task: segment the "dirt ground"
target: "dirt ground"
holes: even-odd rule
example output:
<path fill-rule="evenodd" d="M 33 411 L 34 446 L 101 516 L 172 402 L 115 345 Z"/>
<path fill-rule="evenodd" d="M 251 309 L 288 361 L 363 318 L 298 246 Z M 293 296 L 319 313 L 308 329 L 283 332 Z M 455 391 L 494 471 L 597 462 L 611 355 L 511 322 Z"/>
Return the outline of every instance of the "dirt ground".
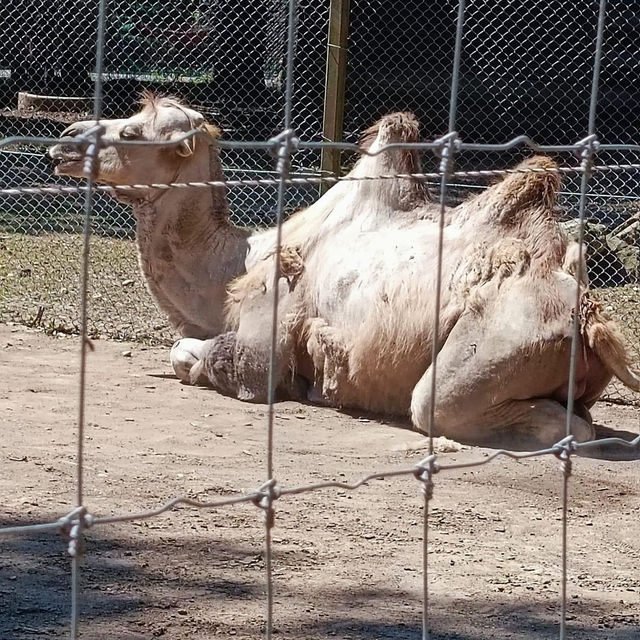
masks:
<path fill-rule="evenodd" d="M 171 375 L 166 348 L 97 340 L 89 359 L 84 501 L 92 515 L 123 514 L 157 506 L 175 495 L 210 500 L 257 488 L 265 478 L 266 407 L 227 399 L 207 390 L 183 386 Z M 436 474 L 429 543 L 430 624 L 434 638 L 463 640 L 558 638 L 561 530 L 560 472 L 558 460 L 549 457 L 518 462 L 501 458 L 485 466 Z M 262 512 L 251 504 L 209 510 L 181 508 L 150 520 L 98 526 L 88 531 L 81 573 L 81 638 L 136 640 L 157 638 L 263 638 L 265 610 L 264 530 Z M 418 482 L 410 476 L 371 481 L 356 491 L 330 489 L 277 499 L 274 535 L 275 638 L 416 639 L 421 638 L 422 568 L 422 499 Z M 49 337 L 25 327 L 0 325 L 0 496 L 0 526 L 50 521 L 69 511 L 75 492 L 78 339 Z M 569 638 L 635 640 L 640 636 L 640 462 L 617 462 L 576 458 L 570 487 L 569 520 Z M 355 480 L 369 472 L 409 467 L 427 454 L 422 436 L 376 420 L 294 403 L 277 405 L 274 475 L 282 486 L 291 487 L 327 479 Z M 70 567 L 65 541 L 57 533 L 0 538 L 0 640 L 69 636 Z M 600 403 L 594 412 L 598 422 L 614 428 L 640 432 L 638 408 Z M 442 462 L 484 460 L 489 450 L 468 448 L 438 455 Z"/>

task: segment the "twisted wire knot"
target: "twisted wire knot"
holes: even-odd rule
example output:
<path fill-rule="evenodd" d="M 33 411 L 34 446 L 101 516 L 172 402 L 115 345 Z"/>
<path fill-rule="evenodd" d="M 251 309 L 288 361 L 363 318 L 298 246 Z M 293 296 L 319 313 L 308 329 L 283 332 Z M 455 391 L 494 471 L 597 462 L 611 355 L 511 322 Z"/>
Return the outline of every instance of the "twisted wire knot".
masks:
<path fill-rule="evenodd" d="M 82 533 L 85 528 L 89 528 L 93 524 L 93 519 L 87 512 L 85 506 L 80 506 L 58 520 L 59 530 L 62 535 L 68 540 L 68 552 L 71 557 L 79 557 L 84 554 L 85 548 Z"/>
<path fill-rule="evenodd" d="M 461 141 L 458 136 L 457 132 L 454 131 L 434 141 L 439 147 L 440 161 L 439 170 L 440 174 L 447 175 L 451 173 L 452 169 L 453 157 L 456 151 L 458 151 Z"/>
<path fill-rule="evenodd" d="M 272 145 L 278 160 L 277 165 L 277 170 L 281 176 L 288 177 L 288 172 L 291 154 L 299 148 L 300 140 L 293 129 L 287 129 L 269 140 Z"/>
<path fill-rule="evenodd" d="M 554 454 L 561 464 L 561 468 L 565 477 L 570 477 L 572 470 L 572 462 L 571 455 L 577 451 L 577 444 L 573 435 L 570 435 L 559 442 L 553 447 L 554 451 Z"/>
<path fill-rule="evenodd" d="M 414 477 L 421 483 L 423 492 L 427 500 L 430 500 L 433 496 L 433 483 L 432 476 L 440 470 L 436 462 L 436 455 L 432 454 L 418 463 L 415 468 Z"/>
<path fill-rule="evenodd" d="M 266 528 L 271 528 L 274 526 L 275 514 L 273 507 L 273 502 L 281 496 L 281 490 L 276 480 L 272 478 L 259 487 L 256 497 L 253 499 L 253 503 L 259 508 L 264 511 L 265 522 Z"/>
<path fill-rule="evenodd" d="M 580 153 L 580 156 L 583 162 L 588 160 L 600 150 L 600 142 L 595 134 L 592 134 L 577 142 L 576 146 Z"/>

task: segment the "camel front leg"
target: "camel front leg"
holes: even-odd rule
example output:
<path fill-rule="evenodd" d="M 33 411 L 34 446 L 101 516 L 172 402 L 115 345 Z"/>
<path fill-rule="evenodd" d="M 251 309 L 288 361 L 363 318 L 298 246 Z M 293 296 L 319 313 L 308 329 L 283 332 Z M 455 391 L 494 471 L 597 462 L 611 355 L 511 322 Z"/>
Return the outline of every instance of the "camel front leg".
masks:
<path fill-rule="evenodd" d="M 173 345 L 170 356 L 172 365 L 177 376 L 187 384 L 208 386 L 225 395 L 237 396 L 237 383 L 234 360 L 235 356 L 236 338 L 235 332 L 228 332 L 207 340 L 200 340 L 192 338 L 186 338 L 179 340 Z"/>
<path fill-rule="evenodd" d="M 305 333 L 307 337 L 306 346 L 314 368 L 314 385 L 309 389 L 308 399 L 312 402 L 333 406 L 338 392 L 342 393 L 343 397 L 347 392 L 346 388 L 349 383 L 349 356 L 346 342 L 340 332 L 335 327 L 329 326 L 323 318 L 316 317 L 310 319 L 306 322 Z"/>
<path fill-rule="evenodd" d="M 244 301 L 237 331 L 235 351 L 235 369 L 237 377 L 237 397 L 242 400 L 259 403 L 268 402 L 269 377 L 272 343 L 272 296 L 270 291 L 266 291 Z M 275 362 L 274 383 L 278 397 L 286 397 L 296 399 L 303 397 L 306 386 L 295 374 L 295 349 L 297 333 L 302 319 L 297 306 L 297 298 L 290 290 L 284 277 L 279 286 L 278 319 L 274 358 Z"/>
<path fill-rule="evenodd" d="M 226 332 L 206 341 L 201 360 L 191 369 L 191 384 L 199 384 L 202 379 L 215 390 L 224 395 L 238 397 L 238 384 L 236 372 L 236 353 L 237 337 L 235 332 Z"/>
<path fill-rule="evenodd" d="M 199 364 L 204 353 L 205 345 L 206 341 L 194 338 L 182 338 L 174 343 L 171 349 L 170 356 L 170 361 L 176 375 L 182 382 L 189 384 L 195 384 L 192 380 L 192 369 Z"/>

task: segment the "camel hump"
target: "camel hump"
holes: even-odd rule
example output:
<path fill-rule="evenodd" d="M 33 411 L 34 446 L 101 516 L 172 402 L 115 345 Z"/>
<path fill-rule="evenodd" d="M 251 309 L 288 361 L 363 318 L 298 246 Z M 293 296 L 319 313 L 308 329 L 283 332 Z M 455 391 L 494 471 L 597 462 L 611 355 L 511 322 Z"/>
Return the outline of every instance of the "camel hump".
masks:
<path fill-rule="evenodd" d="M 520 203 L 537 202 L 549 206 L 555 204 L 557 192 L 561 185 L 561 175 L 558 171 L 558 164 L 548 156 L 537 155 L 526 159 L 515 167 L 515 173 L 510 175 L 503 181 L 513 195 Z"/>
<path fill-rule="evenodd" d="M 419 141 L 419 123 L 415 115 L 407 111 L 402 112 L 395 112 L 385 115 L 374 124 L 363 132 L 360 142 L 360 147 L 364 150 L 369 150 L 376 141 L 376 146 L 392 143 L 414 143 Z"/>
<path fill-rule="evenodd" d="M 543 156 L 534 156 L 522 162 L 513 169 L 506 172 L 505 177 L 478 196 L 476 202 L 482 206 L 488 205 L 495 213 L 497 221 L 502 224 L 512 225 L 528 216 L 531 208 L 543 208 L 551 211 L 555 205 L 557 193 L 561 183 L 561 177 L 557 169 L 556 163 L 550 158 Z"/>

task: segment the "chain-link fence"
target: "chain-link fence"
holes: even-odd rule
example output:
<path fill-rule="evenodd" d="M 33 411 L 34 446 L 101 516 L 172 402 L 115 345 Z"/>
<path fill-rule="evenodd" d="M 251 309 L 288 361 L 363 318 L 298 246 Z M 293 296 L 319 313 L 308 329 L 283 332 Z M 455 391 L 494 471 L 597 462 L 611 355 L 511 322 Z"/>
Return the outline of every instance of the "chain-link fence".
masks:
<path fill-rule="evenodd" d="M 206 3 L 187 0 L 172 4 L 147 0 L 110 3 L 107 17 L 103 84 L 105 117 L 131 114 L 144 88 L 179 96 L 224 128 L 226 137 L 236 140 L 265 140 L 283 127 L 286 5 L 282 0 L 248 3 L 226 0 Z M 491 143 L 526 134 L 543 144 L 573 141 L 583 135 L 587 124 L 592 50 L 598 7 L 594 2 L 573 3 L 513 0 L 503 3 L 473 1 L 467 6 L 461 61 L 457 129 L 463 139 Z M 411 109 L 419 116 L 426 139 L 436 137 L 446 130 L 457 3 L 387 3 L 380 0 L 352 0 L 347 20 L 346 100 L 336 107 L 344 112 L 344 139 L 351 141 L 380 115 L 394 109 Z M 70 122 L 91 111 L 97 4 L 88 0 L 67 0 L 58 3 L 30 0 L 4 3 L 0 11 L 0 136 L 56 136 Z M 591 284 L 606 288 L 604 296 L 617 312 L 636 298 L 640 260 L 636 204 L 637 176 L 628 174 L 599 174 L 591 185 L 588 230 Z M 640 34 L 636 3 L 608 3 L 596 127 L 601 141 L 624 143 L 636 141 L 640 122 L 635 106 L 640 96 L 640 66 L 635 45 Z M 321 140 L 330 1 L 299 3 L 292 122 L 297 133 L 308 140 Z M 70 197 L 64 201 L 37 197 L 2 202 L 0 227 L 8 233 L 75 234 L 81 229 L 82 199 Z M 52 178 L 41 147 L 24 143 L 0 152 L 0 187 L 45 184 Z M 232 218 L 240 225 L 259 226 L 274 222 L 275 188 L 231 191 Z M 132 238 L 134 222 L 126 209 L 107 196 L 100 196 L 95 206 L 95 233 L 112 238 Z M 228 178 L 268 176 L 273 167 L 268 153 L 235 149 L 224 156 Z M 72 329 L 71 314 L 62 318 L 46 300 L 32 300 L 25 309 L 22 300 L 4 301 L 7 317 L 30 322 L 44 305 L 50 326 Z M 511 166 L 521 151 L 467 152 L 456 157 L 459 170 Z M 96 332 L 108 335 L 168 340 L 172 332 L 155 330 L 161 318 L 136 331 L 134 317 L 124 318 L 113 331 L 93 314 Z M 310 150 L 296 156 L 297 170 L 313 176 L 320 172 L 320 153 Z M 315 186 L 288 191 L 289 211 L 309 203 L 317 197 Z M 12 279 L 34 266 L 25 262 L 19 249 L 3 268 L 3 277 Z M 577 183 L 569 179 L 566 184 L 567 219 L 575 218 Z M 626 314 L 632 340 L 638 345 L 639 322 Z M 629 152 L 604 160 L 634 162 L 635 154 Z M 102 298 L 118 306 L 114 293 L 104 289 Z M 434 169 L 432 156 L 425 156 L 426 169 Z M 68 268 L 62 256 L 57 256 L 60 271 Z M 134 272 L 120 280 L 138 280 Z M 25 275 L 18 284 L 29 285 Z"/>
<path fill-rule="evenodd" d="M 231 0 L 206 3 L 189 0 L 175 4 L 144 0 L 140 2 L 111 2 L 107 18 L 103 83 L 105 117 L 129 116 L 136 108 L 143 89 L 179 96 L 224 129 L 224 137 L 239 140 L 268 139 L 283 127 L 286 3 L 281 0 L 248 3 Z M 73 0 L 56 3 L 31 0 L 4 3 L 0 10 L 0 136 L 56 137 L 70 122 L 87 117 L 92 107 L 97 4 L 93 1 Z M 63 276 L 78 271 L 74 259 L 83 217 L 83 195 L 54 199 L 36 196 L 3 200 L 0 210 L 0 230 L 5 234 L 1 276 L 0 312 L 3 318 L 42 326 L 49 331 L 75 332 L 78 328 L 77 301 Z M 96 253 L 109 268 L 96 267 L 106 278 L 97 277 L 91 313 L 93 334 L 169 343 L 176 337 L 151 300 L 138 273 L 132 239 L 135 223 L 129 211 L 109 196 L 99 193 L 94 204 L 93 223 Z M 298 21 L 299 44 L 295 59 L 297 82 L 292 104 L 296 128 L 311 139 L 320 140 L 328 3 L 300 2 Z M 0 188 L 42 185 L 52 181 L 51 169 L 40 144 L 23 142 L 0 150 Z M 274 186 L 230 191 L 231 219 L 243 226 L 263 226 L 274 221 L 277 193 Z M 236 148 L 225 153 L 226 177 L 234 179 L 274 176 L 270 153 Z M 317 196 L 317 187 L 301 187 L 289 192 L 288 210 L 311 203 Z M 316 172 L 318 153 L 310 152 L 300 157 L 299 171 Z M 43 236 L 27 242 L 21 234 Z"/>
<path fill-rule="evenodd" d="M 130 3 L 111 1 L 107 14 L 103 84 L 105 117 L 131 114 L 144 88 L 177 95 L 223 127 L 226 137 L 236 140 L 267 139 L 283 127 L 286 3 L 282 0 L 247 3 L 233 1 L 164 3 L 147 0 Z M 492 144 L 524 133 L 542 144 L 574 141 L 586 132 L 593 42 L 598 8 L 594 2 L 577 3 L 512 0 L 501 4 L 475 0 L 466 7 L 456 127 L 463 139 Z M 344 25 L 347 35 L 346 98 L 335 107 L 344 114 L 343 138 L 349 142 L 380 115 L 394 109 L 411 109 L 419 116 L 426 140 L 446 131 L 457 3 L 389 3 L 378 0 L 352 0 Z M 56 136 L 70 122 L 91 112 L 97 4 L 88 0 L 67 0 L 58 3 L 30 0 L 4 3 L 0 11 L 0 136 Z M 51 330 L 74 330 L 73 303 L 66 313 L 61 299 L 49 300 L 42 291 L 62 289 L 37 280 L 42 271 L 66 273 L 70 265 L 61 248 L 82 228 L 82 197 L 69 196 L 66 200 L 35 196 L 2 201 L 0 228 L 10 236 L 1 275 L 9 295 L 3 296 L 3 316 L 25 322 L 39 321 Z M 639 247 L 636 174 L 597 174 L 590 186 L 587 232 L 591 281 L 616 313 L 621 313 L 634 346 L 640 344 L 640 325 L 629 308 L 638 298 Z M 640 130 L 640 118 L 635 107 L 640 89 L 640 65 L 635 45 L 640 34 L 635 2 L 608 3 L 596 125 L 601 142 L 632 143 Z M 293 127 L 303 139 L 322 140 L 330 2 L 299 2 L 294 66 Z M 137 273 L 121 268 L 111 281 L 136 283 L 97 292 L 94 332 L 113 336 L 168 341 L 174 334 L 158 314 L 142 327 L 121 302 L 129 290 L 146 297 Z M 53 179 L 42 146 L 25 143 L 3 148 L 0 157 L 0 187 L 45 184 Z M 232 220 L 247 227 L 273 223 L 277 196 L 275 187 L 231 191 Z M 94 231 L 102 238 L 132 238 L 133 217 L 112 198 L 101 194 L 94 205 Z M 227 178 L 269 177 L 274 166 L 268 153 L 250 150 L 230 150 L 224 156 Z M 508 166 L 522 155 L 521 150 L 458 153 L 457 169 L 485 169 Z M 23 251 L 19 234 L 57 234 L 49 271 Z M 296 170 L 304 176 L 320 173 L 320 152 L 309 150 L 296 156 Z M 568 177 L 564 186 L 568 231 L 575 231 L 577 181 Z M 288 190 L 288 211 L 312 202 L 318 194 L 315 185 Z M 602 162 L 634 162 L 637 156 L 632 152 L 612 154 Z M 113 311 L 109 322 L 101 322 L 100 299 Z M 424 156 L 427 170 L 436 168 L 432 155 Z M 134 263 L 132 246 L 126 269 Z M 459 197 L 469 192 L 460 184 Z"/>

